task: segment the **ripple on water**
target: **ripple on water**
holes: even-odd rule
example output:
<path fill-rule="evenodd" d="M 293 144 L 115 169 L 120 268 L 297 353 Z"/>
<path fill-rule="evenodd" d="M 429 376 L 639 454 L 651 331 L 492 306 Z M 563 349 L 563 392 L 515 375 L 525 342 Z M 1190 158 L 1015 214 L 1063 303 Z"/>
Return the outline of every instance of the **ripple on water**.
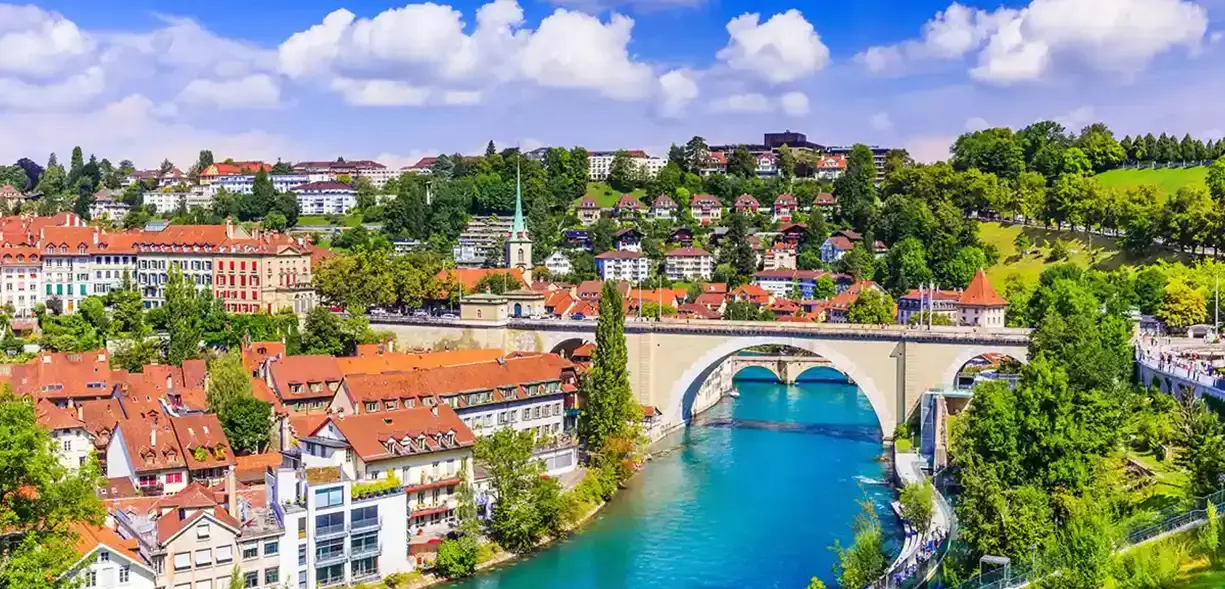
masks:
<path fill-rule="evenodd" d="M 832 583 L 833 554 L 828 548 L 837 540 L 847 544 L 860 497 L 871 496 L 892 535 L 897 527 L 887 507 L 889 488 L 878 483 L 888 477 L 878 459 L 882 451 L 879 426 L 865 398 L 851 385 L 822 382 L 790 386 L 752 381 L 737 383 L 741 398 L 723 402 L 703 415 L 699 423 L 666 442 L 682 446 L 657 458 L 580 534 L 519 563 L 456 585 L 465 589 L 585 589 L 803 587 L 814 574 Z"/>

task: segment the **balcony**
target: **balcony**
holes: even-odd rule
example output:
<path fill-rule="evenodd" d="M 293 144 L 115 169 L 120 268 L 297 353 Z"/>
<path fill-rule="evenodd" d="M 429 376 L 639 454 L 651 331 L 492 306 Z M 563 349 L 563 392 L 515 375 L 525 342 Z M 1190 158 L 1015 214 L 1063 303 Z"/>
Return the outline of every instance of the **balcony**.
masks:
<path fill-rule="evenodd" d="M 355 532 L 357 531 L 372 530 L 381 528 L 381 517 L 371 517 L 373 518 L 357 519 L 352 520 L 351 525 L 351 529 Z"/>
<path fill-rule="evenodd" d="M 366 545 L 356 546 L 352 548 L 351 558 L 356 559 L 381 555 L 381 546 L 377 543 L 370 543 Z"/>
<path fill-rule="evenodd" d="M 348 556 L 344 550 L 338 550 L 324 553 L 316 552 L 315 566 L 318 567 L 341 563 L 347 560 Z"/>
<path fill-rule="evenodd" d="M 324 589 L 346 585 L 346 581 L 343 575 L 339 577 L 326 579 L 317 579 L 317 587 L 320 589 Z"/>
<path fill-rule="evenodd" d="M 315 534 L 315 538 L 320 540 L 345 535 L 348 531 L 348 525 L 341 523 L 316 528 Z"/>
<path fill-rule="evenodd" d="M 372 569 L 363 571 L 353 571 L 353 583 L 375 579 L 381 576 L 376 567 Z"/>

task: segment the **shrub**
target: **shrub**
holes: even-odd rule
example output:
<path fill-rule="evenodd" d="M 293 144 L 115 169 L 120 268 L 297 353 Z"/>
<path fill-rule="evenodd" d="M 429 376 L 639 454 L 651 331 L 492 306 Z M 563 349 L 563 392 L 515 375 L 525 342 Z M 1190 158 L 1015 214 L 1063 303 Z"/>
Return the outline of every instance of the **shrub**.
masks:
<path fill-rule="evenodd" d="M 468 576 L 475 572 L 479 554 L 479 547 L 475 538 L 468 536 L 462 536 L 458 538 L 449 538 L 440 543 L 433 570 L 444 577 L 455 578 Z"/>

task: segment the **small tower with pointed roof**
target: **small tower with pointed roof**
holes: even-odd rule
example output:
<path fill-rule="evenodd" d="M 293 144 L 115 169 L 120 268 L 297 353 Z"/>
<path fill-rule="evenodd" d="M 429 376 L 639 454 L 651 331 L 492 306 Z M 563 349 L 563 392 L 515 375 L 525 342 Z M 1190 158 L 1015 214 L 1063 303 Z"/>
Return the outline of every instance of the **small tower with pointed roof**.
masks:
<path fill-rule="evenodd" d="M 517 164 L 516 175 L 516 201 L 514 217 L 510 232 L 505 242 L 506 251 L 505 256 L 506 268 L 519 268 L 528 287 L 531 283 L 532 263 L 532 243 L 525 222 L 522 203 L 521 180 Z"/>

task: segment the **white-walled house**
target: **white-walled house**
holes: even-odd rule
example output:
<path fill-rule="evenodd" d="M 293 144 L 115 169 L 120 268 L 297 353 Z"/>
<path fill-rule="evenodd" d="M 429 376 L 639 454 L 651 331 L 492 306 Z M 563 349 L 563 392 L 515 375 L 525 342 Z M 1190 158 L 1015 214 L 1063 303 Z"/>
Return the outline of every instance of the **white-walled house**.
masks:
<path fill-rule="evenodd" d="M 40 399 L 35 406 L 39 425 L 48 430 L 56 446 L 57 456 L 64 467 L 71 471 L 77 470 L 87 461 L 94 451 L 93 437 L 88 430 L 81 414 L 82 406 L 78 404 L 71 408 L 60 408 L 45 399 Z"/>
<path fill-rule="evenodd" d="M 80 524 L 72 525 L 72 532 L 76 534 L 75 549 L 80 558 L 70 570 L 69 577 L 76 579 L 82 589 L 154 589 L 157 585 L 155 572 L 149 564 L 145 563 L 139 553 L 128 548 L 129 543 L 109 528 Z M 85 561 L 90 564 L 81 566 Z"/>
<path fill-rule="evenodd" d="M 629 251 L 614 251 L 603 252 L 595 257 L 596 266 L 602 280 L 623 280 L 631 282 L 642 282 L 649 279 L 651 263 L 649 259 L 639 252 Z"/>
<path fill-rule="evenodd" d="M 689 280 L 698 279 L 704 281 L 710 280 L 713 274 L 715 266 L 715 259 L 713 255 L 701 248 L 678 248 L 666 252 L 664 258 L 666 274 L 670 280 Z"/>
<path fill-rule="evenodd" d="M 1005 314 L 1008 304 L 994 289 L 983 270 L 980 268 L 957 302 L 958 315 L 960 324 L 985 327 L 1005 327 Z"/>
<path fill-rule="evenodd" d="M 106 473 L 107 478 L 129 478 L 136 488 L 149 495 L 174 494 L 185 488 L 189 482 L 187 465 L 168 419 L 158 410 L 139 416 L 131 416 L 118 424 L 107 446 Z"/>
<path fill-rule="evenodd" d="M 545 265 L 552 276 L 558 276 L 570 274 L 573 269 L 571 261 L 565 251 L 558 249 L 553 252 L 545 261 Z"/>

